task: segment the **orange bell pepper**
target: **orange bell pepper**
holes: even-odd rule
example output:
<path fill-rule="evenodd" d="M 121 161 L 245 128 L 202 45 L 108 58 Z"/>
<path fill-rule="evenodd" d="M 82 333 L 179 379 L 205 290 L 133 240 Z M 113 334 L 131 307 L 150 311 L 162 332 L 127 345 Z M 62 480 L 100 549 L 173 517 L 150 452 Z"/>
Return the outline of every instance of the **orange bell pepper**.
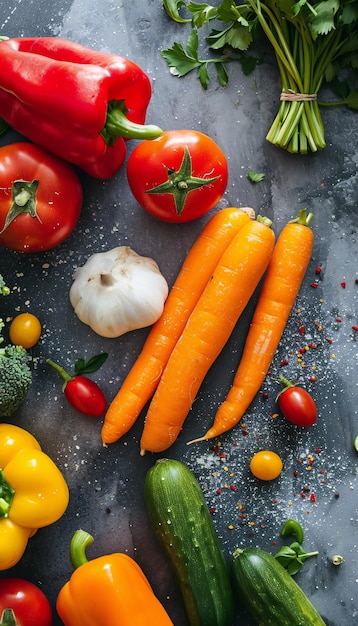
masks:
<path fill-rule="evenodd" d="M 149 626 L 174 626 L 163 606 L 155 595 L 149 582 L 141 569 L 135 561 L 126 554 L 116 553 L 99 557 L 91 561 L 86 560 L 85 549 L 93 543 L 93 537 L 85 531 L 79 530 L 73 535 L 70 546 L 70 555 L 72 564 L 75 569 L 69 581 L 63 586 L 58 595 L 56 605 L 57 611 L 65 626 Z"/>

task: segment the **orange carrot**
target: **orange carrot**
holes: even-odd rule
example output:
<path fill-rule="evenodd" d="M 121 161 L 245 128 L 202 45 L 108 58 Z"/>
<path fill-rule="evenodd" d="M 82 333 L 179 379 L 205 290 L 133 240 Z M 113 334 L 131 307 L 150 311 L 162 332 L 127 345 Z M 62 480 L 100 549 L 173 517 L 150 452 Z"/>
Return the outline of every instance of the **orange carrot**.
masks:
<path fill-rule="evenodd" d="M 179 433 L 206 374 L 226 343 L 233 329 L 267 267 L 274 245 L 274 232 L 262 221 L 250 221 L 241 228 L 220 259 L 211 279 L 204 290 L 170 356 L 148 410 L 141 440 L 141 455 L 146 451 L 159 452 L 165 450 L 173 444 Z"/>
<path fill-rule="evenodd" d="M 226 398 L 217 411 L 212 426 L 204 436 L 189 443 L 210 439 L 221 435 L 235 426 L 240 420 L 262 385 L 281 338 L 310 260 L 313 244 L 313 232 L 308 226 L 313 216 L 302 209 L 297 219 L 284 226 L 277 240 L 262 287 L 249 330 L 241 359 L 230 390 Z"/>
<path fill-rule="evenodd" d="M 116 441 L 132 427 L 145 405 L 153 395 L 168 359 L 193 309 L 211 276 L 222 254 L 242 226 L 254 218 L 254 210 L 249 208 L 241 209 L 230 207 L 217 212 L 208 222 L 193 245 L 187 256 L 165 303 L 162 315 L 151 329 L 141 352 L 108 409 L 105 418 L 102 430 L 102 440 L 105 445 Z"/>

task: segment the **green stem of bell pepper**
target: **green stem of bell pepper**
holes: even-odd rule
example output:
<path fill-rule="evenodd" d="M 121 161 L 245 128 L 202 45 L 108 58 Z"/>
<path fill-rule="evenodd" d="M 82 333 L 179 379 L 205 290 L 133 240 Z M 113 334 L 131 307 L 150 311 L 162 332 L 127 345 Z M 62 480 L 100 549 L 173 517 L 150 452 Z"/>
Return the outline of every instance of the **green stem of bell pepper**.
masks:
<path fill-rule="evenodd" d="M 121 137 L 125 139 L 137 139 L 141 140 L 148 139 L 154 139 L 158 137 L 163 133 L 162 129 L 155 125 L 144 125 L 135 123 L 127 118 L 128 109 L 127 109 L 123 100 L 114 100 L 109 102 L 107 110 L 107 116 L 105 126 L 101 132 L 101 136 L 102 136 L 107 145 L 113 145 L 118 137 Z"/>
<path fill-rule="evenodd" d="M 4 475 L 2 470 L 0 468 L 0 518 L 7 518 L 8 514 L 11 507 L 15 492 L 13 488 L 6 479 Z"/>

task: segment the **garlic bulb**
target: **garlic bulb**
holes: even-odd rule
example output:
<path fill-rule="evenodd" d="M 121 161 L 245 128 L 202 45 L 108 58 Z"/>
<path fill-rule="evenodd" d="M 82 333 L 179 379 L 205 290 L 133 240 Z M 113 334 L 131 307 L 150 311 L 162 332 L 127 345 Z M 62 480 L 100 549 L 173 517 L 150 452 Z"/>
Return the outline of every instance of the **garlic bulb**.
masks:
<path fill-rule="evenodd" d="M 70 289 L 69 298 L 76 314 L 81 321 L 89 326 L 99 335 L 110 338 L 117 337 L 129 331 L 149 326 L 156 322 L 162 313 L 164 304 L 168 294 L 168 285 L 157 264 L 153 259 L 139 255 L 128 246 L 120 246 L 106 252 L 95 254 L 88 258 L 85 264 L 75 270 L 73 283 Z"/>

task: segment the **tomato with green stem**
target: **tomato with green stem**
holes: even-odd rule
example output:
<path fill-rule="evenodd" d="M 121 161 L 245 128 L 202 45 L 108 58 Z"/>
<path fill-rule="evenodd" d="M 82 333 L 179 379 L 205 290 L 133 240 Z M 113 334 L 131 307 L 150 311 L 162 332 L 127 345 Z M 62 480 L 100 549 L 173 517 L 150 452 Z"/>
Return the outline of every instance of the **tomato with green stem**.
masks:
<path fill-rule="evenodd" d="M 279 381 L 283 388 L 277 398 L 278 404 L 281 411 L 285 418 L 291 423 L 297 426 L 304 427 L 312 426 L 316 422 L 317 416 L 317 408 L 314 400 L 308 391 L 293 384 L 284 377 L 280 377 Z"/>
<path fill-rule="evenodd" d="M 83 199 L 81 183 L 74 169 L 64 161 L 33 144 L 25 142 L 18 142 L 0 147 L 0 245 L 16 251 L 31 253 L 45 251 L 58 245 L 72 233 L 79 219 Z"/>
<path fill-rule="evenodd" d="M 156 139 L 143 141 L 135 147 L 128 159 L 127 170 L 128 183 L 137 202 L 149 213 L 160 220 L 174 223 L 187 222 L 198 218 L 214 208 L 222 197 L 226 189 L 228 180 L 228 167 L 226 158 L 222 150 L 212 138 L 200 132 L 192 130 L 172 130 L 164 132 Z"/>
<path fill-rule="evenodd" d="M 0 580 L 0 625 L 9 626 L 52 626 L 52 610 L 49 602 L 46 596 L 38 586 L 25 579 L 11 577 Z"/>
<path fill-rule="evenodd" d="M 107 353 L 103 353 L 93 357 L 86 362 L 82 359 L 77 359 L 75 363 L 74 374 L 70 374 L 61 366 L 50 359 L 46 359 L 46 363 L 54 368 L 60 375 L 64 382 L 62 388 L 64 394 L 69 404 L 79 412 L 90 417 L 99 417 L 104 414 L 107 407 L 107 400 L 102 390 L 96 382 L 83 375 L 86 373 L 91 373 L 98 370 L 107 358 Z"/>
<path fill-rule="evenodd" d="M 19 345 L 27 349 L 32 348 L 39 340 L 42 329 L 40 320 L 34 315 L 30 313 L 21 313 L 12 320 L 9 330 L 10 341 L 15 345 Z"/>

